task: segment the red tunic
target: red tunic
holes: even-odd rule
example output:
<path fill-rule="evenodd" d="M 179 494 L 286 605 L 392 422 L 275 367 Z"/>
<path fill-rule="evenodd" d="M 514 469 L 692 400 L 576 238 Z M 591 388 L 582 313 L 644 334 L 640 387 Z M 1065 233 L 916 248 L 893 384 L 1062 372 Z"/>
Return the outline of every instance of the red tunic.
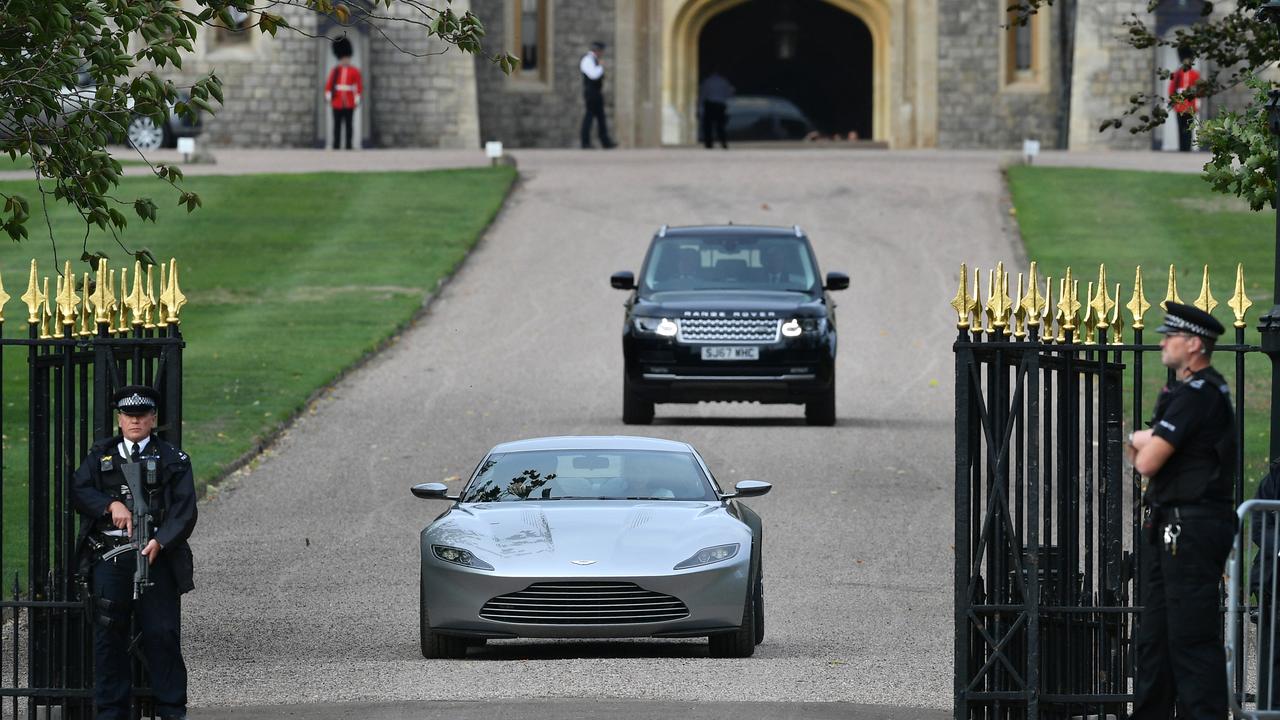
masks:
<path fill-rule="evenodd" d="M 1172 73 L 1169 85 L 1168 93 L 1170 97 L 1178 93 L 1183 93 L 1195 86 L 1201 76 L 1195 69 L 1185 69 L 1180 68 Z M 1174 106 L 1176 114 L 1194 114 L 1198 108 L 1198 98 L 1178 101 Z"/>
<path fill-rule="evenodd" d="M 358 105 L 363 88 L 360 71 L 354 66 L 339 64 L 333 68 L 327 80 L 325 89 L 326 95 L 334 109 L 353 109 Z"/>

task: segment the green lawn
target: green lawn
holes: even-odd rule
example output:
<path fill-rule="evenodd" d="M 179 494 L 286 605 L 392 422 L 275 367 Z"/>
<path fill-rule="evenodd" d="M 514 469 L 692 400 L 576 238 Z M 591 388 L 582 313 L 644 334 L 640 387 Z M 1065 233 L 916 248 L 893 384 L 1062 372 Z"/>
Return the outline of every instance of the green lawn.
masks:
<path fill-rule="evenodd" d="M 1154 307 L 1147 314 L 1144 341 L 1157 343 L 1153 330 L 1162 314 L 1158 305 L 1166 296 L 1169 264 L 1176 265 L 1179 297 L 1189 304 L 1199 296 L 1204 264 L 1209 264 L 1211 292 L 1219 304 L 1214 312 L 1233 339 L 1233 314 L 1227 303 L 1234 289 L 1236 263 L 1244 263 L 1247 296 L 1255 303 L 1247 314 L 1246 342 L 1257 344 L 1257 318 L 1272 305 L 1271 288 L 1274 258 L 1275 216 L 1273 212 L 1252 213 L 1242 201 L 1213 192 L 1199 176 L 1186 174 L 1017 166 L 1008 171 L 1009 186 L 1029 258 L 1039 261 L 1041 272 L 1060 279 L 1066 266 L 1071 266 L 1083 296 L 1088 280 L 1097 280 L 1099 263 L 1106 263 L 1112 293 L 1116 282 L 1122 283 L 1122 305 L 1131 298 L 1136 266 L 1142 266 L 1146 300 Z M 1268 446 L 1270 366 L 1265 357 L 1255 353 L 1250 356 L 1246 373 L 1246 497 L 1250 496 L 1265 469 Z M 1152 382 L 1143 405 L 1148 413 L 1164 375 L 1157 353 L 1145 356 L 1146 375 Z M 1234 383 L 1234 355 L 1215 355 L 1215 365 Z M 1128 312 L 1122 310 L 1126 323 L 1125 340 L 1132 338 Z"/>
<path fill-rule="evenodd" d="M 192 455 L 201 488 L 302 408 L 306 398 L 376 347 L 412 318 L 436 283 L 457 266 L 498 211 L 515 176 L 514 168 L 501 168 L 409 173 L 293 175 L 189 178 L 184 186 L 202 196 L 204 207 L 189 215 L 174 205 L 162 185 L 151 179 L 124 180 L 119 196 L 151 195 L 162 209 L 158 225 L 132 220 L 124 238 L 129 247 L 148 247 L 158 259 L 178 258 L 181 286 L 190 303 L 183 309 L 185 403 L 184 448 Z M 4 573 L 9 579 L 25 553 L 26 434 L 24 350 L 13 350 L 5 364 Z M 43 223 L 33 218 L 29 242 L 0 244 L 0 276 L 12 297 L 5 309 L 5 336 L 26 336 L 26 308 L 17 298 L 26 288 L 28 260 L 35 256 L 44 275 L 53 273 L 53 255 Z M 83 231 L 76 218 L 59 206 L 53 221 L 61 258 L 80 256 Z M 88 248 L 109 253 L 117 265 L 128 259 L 108 236 L 91 234 Z M 25 183 L 7 182 L 0 189 L 8 193 L 26 187 Z M 33 208 L 39 207 L 35 194 L 27 189 Z M 77 273 L 88 267 L 76 262 Z"/>
<path fill-rule="evenodd" d="M 31 171 L 32 168 L 28 156 L 20 156 L 15 159 L 6 154 L 0 154 L 0 172 L 15 171 Z M 116 158 L 123 167 L 138 166 L 142 166 L 146 164 L 138 159 L 130 159 L 117 156 Z"/>

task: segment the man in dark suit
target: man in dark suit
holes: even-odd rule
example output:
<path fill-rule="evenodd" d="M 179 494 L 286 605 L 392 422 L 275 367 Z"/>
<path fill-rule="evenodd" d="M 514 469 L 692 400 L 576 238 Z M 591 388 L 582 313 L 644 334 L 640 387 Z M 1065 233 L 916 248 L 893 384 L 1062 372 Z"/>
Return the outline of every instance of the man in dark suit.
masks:
<path fill-rule="evenodd" d="M 585 112 L 581 128 L 581 148 L 586 149 L 591 148 L 590 133 L 592 122 L 595 121 L 601 145 L 604 149 L 612 149 L 616 144 L 610 139 L 605 114 L 603 89 L 604 75 L 604 67 L 601 61 L 605 46 L 603 42 L 592 42 L 589 51 L 580 59 L 580 70 L 582 74 Z"/>

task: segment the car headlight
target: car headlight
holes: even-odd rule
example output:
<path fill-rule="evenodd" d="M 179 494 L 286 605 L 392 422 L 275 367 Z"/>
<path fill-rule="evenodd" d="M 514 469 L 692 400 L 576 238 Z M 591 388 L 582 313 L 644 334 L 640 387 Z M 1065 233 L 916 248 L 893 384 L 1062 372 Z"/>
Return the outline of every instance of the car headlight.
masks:
<path fill-rule="evenodd" d="M 735 557 L 739 550 L 739 544 L 733 543 L 703 548 L 689 558 L 674 566 L 673 570 L 680 570 L 724 561 Z"/>
<path fill-rule="evenodd" d="M 803 334 L 814 334 L 823 332 L 826 327 L 826 318 L 791 318 L 781 325 L 781 334 L 785 337 L 792 338 L 797 337 Z"/>
<path fill-rule="evenodd" d="M 674 320 L 667 318 L 645 317 L 636 317 L 633 322 L 636 329 L 642 332 L 654 334 L 664 337 L 674 337 L 678 332 L 678 325 Z"/>
<path fill-rule="evenodd" d="M 469 551 L 448 546 L 432 545 L 433 554 L 439 559 L 443 561 L 468 567 L 485 570 L 494 570 L 493 566 L 476 557 Z"/>

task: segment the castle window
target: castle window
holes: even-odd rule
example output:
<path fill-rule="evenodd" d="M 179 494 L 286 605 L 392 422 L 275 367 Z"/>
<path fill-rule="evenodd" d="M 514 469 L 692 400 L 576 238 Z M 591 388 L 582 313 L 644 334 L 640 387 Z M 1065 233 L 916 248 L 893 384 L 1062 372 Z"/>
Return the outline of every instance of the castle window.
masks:
<path fill-rule="evenodd" d="M 215 17 L 214 26 L 210 35 L 211 47 L 215 49 L 229 47 L 242 47 L 251 44 L 253 34 L 251 14 L 232 7 L 226 9 L 231 23 L 224 19 Z"/>
<path fill-rule="evenodd" d="M 1048 30 L 1050 6 L 1043 6 L 1040 11 L 1030 16 L 1024 24 L 1018 24 L 1017 13 L 1007 10 L 1008 0 L 998 0 L 1005 14 L 1004 41 L 1001 47 L 1002 86 L 1009 89 L 1047 91 L 1048 46 L 1049 42 Z"/>
<path fill-rule="evenodd" d="M 545 80 L 547 65 L 547 0 L 518 0 L 514 21 L 514 41 L 515 53 L 519 60 L 518 73 L 526 78 Z"/>

